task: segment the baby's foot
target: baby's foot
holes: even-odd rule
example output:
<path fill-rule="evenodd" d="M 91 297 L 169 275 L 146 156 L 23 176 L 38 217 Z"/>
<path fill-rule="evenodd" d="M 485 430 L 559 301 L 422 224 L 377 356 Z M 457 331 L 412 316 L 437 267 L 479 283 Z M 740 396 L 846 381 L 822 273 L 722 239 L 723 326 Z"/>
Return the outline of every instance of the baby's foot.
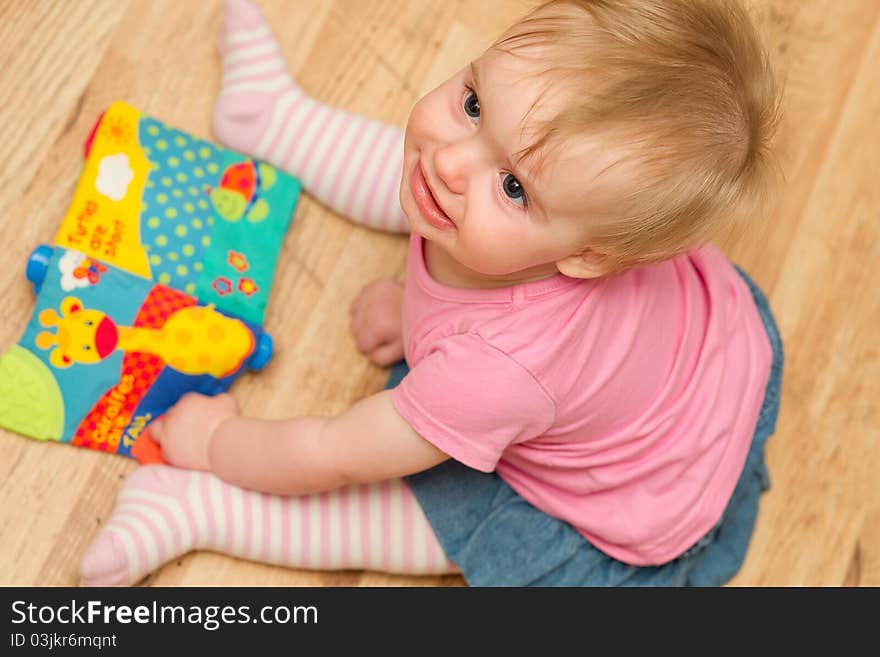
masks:
<path fill-rule="evenodd" d="M 366 568 L 394 572 L 425 573 L 455 573 L 456 567 L 448 561 L 412 491 L 401 479 L 366 485 L 354 485 L 330 492 L 307 496 L 278 496 L 245 490 L 224 482 L 212 473 L 186 470 L 163 465 L 146 465 L 135 470 L 126 479 L 110 519 L 85 552 L 80 568 L 82 586 L 131 586 L 165 563 L 197 548 L 271 564 L 300 568 L 359 569 Z"/>
<path fill-rule="evenodd" d="M 299 179 L 310 194 L 337 212 L 365 225 L 396 232 L 409 232 L 409 223 L 399 204 L 399 188 L 403 165 L 403 132 L 397 127 L 331 107 L 308 96 L 289 75 L 276 41 L 259 10 L 248 0 L 226 0 L 226 17 L 219 45 L 223 63 L 221 90 L 214 109 L 214 131 L 218 140 L 229 148 L 272 164 Z"/>
<path fill-rule="evenodd" d="M 197 473 L 161 465 L 141 466 L 128 476 L 120 493 L 113 514 L 100 533 L 87 549 L 80 566 L 81 584 L 85 586 L 126 586 L 134 584 L 161 565 L 197 547 L 197 537 L 200 528 L 190 502 L 192 487 L 196 482 Z"/>
<path fill-rule="evenodd" d="M 219 141 L 232 149 L 264 159 L 278 125 L 287 115 L 304 93 L 290 76 L 277 43 L 259 10 L 247 0 L 225 0 L 225 23 L 219 45 L 223 63 L 221 90 L 214 109 L 213 125 L 215 134 Z"/>

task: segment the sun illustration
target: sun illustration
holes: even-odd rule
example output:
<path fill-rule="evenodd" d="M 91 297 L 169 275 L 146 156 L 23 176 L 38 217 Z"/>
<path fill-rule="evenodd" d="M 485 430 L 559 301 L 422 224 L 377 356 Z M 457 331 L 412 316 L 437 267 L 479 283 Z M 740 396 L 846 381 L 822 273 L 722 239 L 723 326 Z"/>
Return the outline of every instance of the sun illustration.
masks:
<path fill-rule="evenodd" d="M 119 145 L 123 145 L 134 141 L 135 135 L 134 127 L 123 117 L 112 116 L 101 122 L 100 128 L 102 137 Z"/>

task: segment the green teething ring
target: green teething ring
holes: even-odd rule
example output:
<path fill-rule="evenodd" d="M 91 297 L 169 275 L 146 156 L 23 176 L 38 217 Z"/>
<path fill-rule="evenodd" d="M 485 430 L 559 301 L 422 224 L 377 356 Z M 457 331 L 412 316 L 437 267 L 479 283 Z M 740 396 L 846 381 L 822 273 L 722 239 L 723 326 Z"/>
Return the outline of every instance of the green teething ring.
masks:
<path fill-rule="evenodd" d="M 14 345 L 0 357 L 0 425 L 18 433 L 40 440 L 60 440 L 64 425 L 64 406 L 62 393 L 54 377 L 48 367 L 28 350 L 18 345 Z"/>

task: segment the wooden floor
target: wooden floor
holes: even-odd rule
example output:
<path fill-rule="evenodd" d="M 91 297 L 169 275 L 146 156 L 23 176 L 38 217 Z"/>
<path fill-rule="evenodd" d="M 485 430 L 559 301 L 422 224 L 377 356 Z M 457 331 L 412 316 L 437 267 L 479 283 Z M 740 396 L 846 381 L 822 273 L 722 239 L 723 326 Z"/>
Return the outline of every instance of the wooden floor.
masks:
<path fill-rule="evenodd" d="M 750 554 L 734 585 L 880 585 L 880 258 L 880 3 L 875 0 L 755 0 L 753 8 L 786 86 L 786 113 L 779 140 L 779 161 L 787 179 L 779 203 L 745 238 L 723 246 L 769 294 L 785 343 L 787 361 L 778 431 L 767 446 L 773 486 L 764 499 Z M 215 46 L 222 10 L 219 0 L 0 0 L 0 232 L 7 249 L 0 272 L 0 349 L 16 343 L 33 309 L 33 294 L 22 273 L 27 256 L 37 244 L 51 240 L 80 173 L 82 143 L 97 115 L 113 100 L 122 99 L 176 127 L 210 139 L 210 117 L 219 82 L 219 62 Z M 415 99 L 479 53 L 508 21 L 528 7 L 520 0 L 476 2 L 425 0 L 259 0 L 302 87 L 319 99 L 402 126 Z M 387 372 L 368 364 L 355 349 L 343 310 L 366 281 L 404 272 L 405 239 L 354 226 L 307 198 L 301 203 L 284 248 L 266 323 L 279 348 L 268 370 L 240 380 L 233 389 L 248 414 L 271 416 L 339 413 L 360 397 L 382 388 Z M 111 509 L 122 478 L 136 466 L 132 460 L 59 445 L 38 443 L 0 430 L 0 585 L 75 585 L 80 556 Z M 144 582 L 159 585 L 291 585 L 295 586 L 462 585 L 460 577 L 421 578 L 357 572 L 317 573 L 271 567 L 208 553 L 194 553 L 168 565 Z"/>

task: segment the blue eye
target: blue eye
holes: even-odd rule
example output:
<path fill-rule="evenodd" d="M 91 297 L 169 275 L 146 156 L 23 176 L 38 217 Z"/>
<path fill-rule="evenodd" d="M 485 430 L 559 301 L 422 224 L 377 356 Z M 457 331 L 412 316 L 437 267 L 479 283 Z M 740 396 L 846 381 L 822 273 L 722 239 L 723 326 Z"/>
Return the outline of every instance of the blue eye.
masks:
<path fill-rule="evenodd" d="M 472 89 L 468 88 L 468 92 L 465 97 L 463 105 L 466 114 L 473 119 L 479 119 L 480 115 L 480 105 L 479 100 L 476 94 Z"/>
<path fill-rule="evenodd" d="M 511 173 L 503 173 L 502 188 L 507 197 L 513 200 L 523 199 L 521 205 L 525 206 L 527 202 L 524 190 L 518 180 Z"/>

